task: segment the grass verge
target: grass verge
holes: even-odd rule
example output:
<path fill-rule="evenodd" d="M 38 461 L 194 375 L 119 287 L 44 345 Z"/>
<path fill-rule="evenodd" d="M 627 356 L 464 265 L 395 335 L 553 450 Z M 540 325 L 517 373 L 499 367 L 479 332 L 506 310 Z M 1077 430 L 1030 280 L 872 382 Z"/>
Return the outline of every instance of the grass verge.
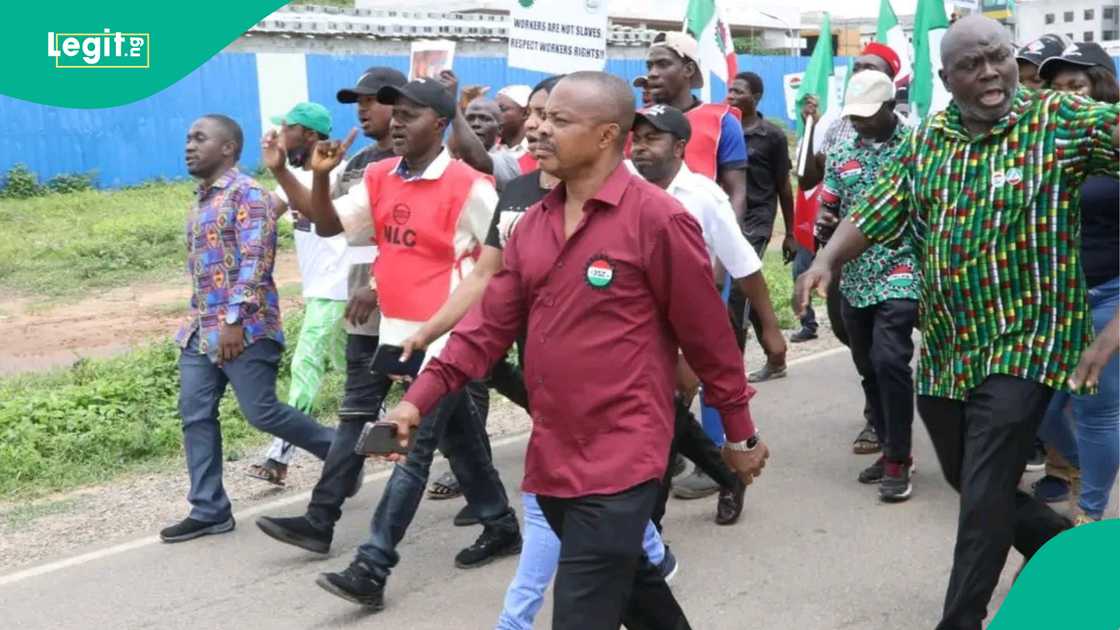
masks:
<path fill-rule="evenodd" d="M 120 286 L 182 275 L 185 262 L 185 220 L 193 198 L 195 185 L 188 181 L 176 182 L 156 182 L 132 188 L 110 191 L 93 190 L 64 194 L 53 194 L 27 199 L 0 199 L 0 223 L 6 227 L 0 234 L 0 290 L 32 295 L 47 301 L 85 293 L 92 289 Z M 291 247 L 290 222 L 280 221 L 281 248 Z M 271 188 L 275 183 L 261 178 L 261 184 Z"/>

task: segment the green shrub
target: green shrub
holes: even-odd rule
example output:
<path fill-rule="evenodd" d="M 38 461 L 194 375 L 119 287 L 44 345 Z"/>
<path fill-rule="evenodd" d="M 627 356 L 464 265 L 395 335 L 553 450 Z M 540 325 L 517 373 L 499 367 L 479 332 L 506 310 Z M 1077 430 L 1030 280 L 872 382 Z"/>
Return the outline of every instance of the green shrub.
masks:
<path fill-rule="evenodd" d="M 95 173 L 59 174 L 49 180 L 46 185 L 46 189 L 51 193 L 64 194 L 90 190 L 94 188 Z"/>
<path fill-rule="evenodd" d="M 15 377 L 0 381 L 0 497 L 28 496 L 104 480 L 136 466 L 179 455 L 181 448 L 181 426 L 177 407 L 179 384 L 177 363 L 179 351 L 169 339 L 108 360 L 83 360 L 70 369 L 49 374 Z M 268 438 L 247 424 L 229 388 L 220 408 L 225 455 L 232 460 Z M 321 419 L 334 414 L 341 396 L 343 373 L 339 370 L 328 373 L 313 414 Z M 278 381 L 278 395 L 284 400 L 290 378 L 289 367 L 303 313 L 289 312 L 285 327 L 288 341 Z"/>
<path fill-rule="evenodd" d="M 40 196 L 46 193 L 46 188 L 40 184 L 36 175 L 25 164 L 15 164 L 7 173 L 0 188 L 0 198 L 23 199 Z"/>

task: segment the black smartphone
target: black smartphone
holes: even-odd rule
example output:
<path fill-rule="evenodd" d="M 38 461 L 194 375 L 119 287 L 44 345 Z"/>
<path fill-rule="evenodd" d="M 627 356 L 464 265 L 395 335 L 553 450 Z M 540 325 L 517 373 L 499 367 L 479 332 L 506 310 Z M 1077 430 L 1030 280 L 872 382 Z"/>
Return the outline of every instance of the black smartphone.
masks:
<path fill-rule="evenodd" d="M 401 447 L 397 437 L 397 426 L 394 422 L 378 421 L 366 423 L 355 445 L 354 452 L 360 456 L 373 455 L 387 455 L 392 453 L 407 454 L 411 447 L 411 439 L 408 447 Z"/>
<path fill-rule="evenodd" d="M 418 350 L 414 350 L 407 362 L 401 362 L 400 358 L 404 350 L 399 346 L 385 344 L 377 346 L 370 368 L 372 372 L 393 376 L 409 376 L 415 378 L 418 374 L 425 357 L 425 352 Z"/>

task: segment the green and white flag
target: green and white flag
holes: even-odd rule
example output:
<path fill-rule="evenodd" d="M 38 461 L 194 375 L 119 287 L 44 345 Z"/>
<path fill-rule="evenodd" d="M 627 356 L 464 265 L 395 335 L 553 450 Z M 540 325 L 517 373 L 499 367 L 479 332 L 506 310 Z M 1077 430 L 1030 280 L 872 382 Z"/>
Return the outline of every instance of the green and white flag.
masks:
<path fill-rule="evenodd" d="M 815 46 L 809 63 L 797 91 L 795 110 L 799 111 L 806 96 L 812 95 L 817 98 L 819 112 L 823 115 L 829 108 L 830 78 L 833 74 L 833 51 L 830 20 L 829 12 L 825 12 L 822 19 L 820 34 Z M 800 135 L 803 131 L 803 122 L 798 114 L 797 130 Z"/>
<path fill-rule="evenodd" d="M 922 118 L 942 110 L 949 105 L 950 97 L 939 75 L 941 69 L 940 44 L 950 24 L 942 0 L 918 0 L 915 17 L 914 37 L 914 54 L 913 75 L 909 97 L 912 115 Z"/>
<path fill-rule="evenodd" d="M 716 0 L 689 0 L 683 22 L 683 30 L 696 39 L 698 46 L 700 71 L 704 74 L 704 84 L 702 90 L 702 101 L 710 101 L 710 89 L 711 83 L 709 73 L 716 75 L 726 84 L 737 74 L 737 63 L 730 31 Z"/>
<path fill-rule="evenodd" d="M 903 86 L 907 84 L 912 76 L 911 45 L 900 24 L 889 0 L 881 0 L 875 41 L 891 47 L 899 57 L 900 63 L 900 69 L 895 81 L 896 86 Z"/>

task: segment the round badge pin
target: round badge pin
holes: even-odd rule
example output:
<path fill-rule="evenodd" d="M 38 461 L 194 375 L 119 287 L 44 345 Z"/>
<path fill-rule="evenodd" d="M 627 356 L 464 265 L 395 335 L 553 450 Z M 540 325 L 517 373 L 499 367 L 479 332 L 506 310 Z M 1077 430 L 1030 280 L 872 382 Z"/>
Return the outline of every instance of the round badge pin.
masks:
<path fill-rule="evenodd" d="M 1022 171 L 1018 168 L 1012 168 L 1007 171 L 1006 179 L 1007 183 L 1014 186 L 1018 184 L 1023 180 L 1023 176 Z"/>
<path fill-rule="evenodd" d="M 588 264 L 586 270 L 586 280 L 589 286 L 595 289 L 605 289 L 613 282 L 614 267 L 613 263 L 605 256 L 596 256 L 591 259 Z"/>

